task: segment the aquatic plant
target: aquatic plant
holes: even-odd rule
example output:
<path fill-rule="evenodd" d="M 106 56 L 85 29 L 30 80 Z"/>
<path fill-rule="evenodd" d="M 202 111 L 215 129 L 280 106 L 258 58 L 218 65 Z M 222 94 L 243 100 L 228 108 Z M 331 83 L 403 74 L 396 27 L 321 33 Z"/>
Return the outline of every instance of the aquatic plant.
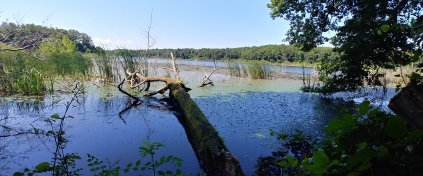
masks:
<path fill-rule="evenodd" d="M 247 69 L 250 76 L 254 79 L 267 79 L 271 78 L 271 72 L 269 68 L 265 65 L 258 63 L 253 63 L 247 64 Z"/>
<path fill-rule="evenodd" d="M 11 91 L 28 95 L 39 95 L 43 93 L 46 89 L 45 85 L 44 84 L 44 79 L 41 73 L 35 69 L 32 69 L 28 71 L 26 70 L 21 73 L 19 73 L 19 75 L 16 80 L 13 81 L 11 85 L 12 86 Z"/>
<path fill-rule="evenodd" d="M 103 53 L 98 55 L 98 59 L 95 60 L 98 61 L 98 67 L 99 73 L 102 79 L 106 81 L 104 82 L 110 82 L 114 80 L 113 68 L 113 64 L 114 60 L 109 54 Z"/>
<path fill-rule="evenodd" d="M 240 77 L 241 75 L 241 68 L 239 64 L 237 63 L 229 62 L 228 64 L 229 72 L 231 76 L 235 76 Z"/>
<path fill-rule="evenodd" d="M 137 70 L 138 65 L 136 60 L 140 57 L 139 53 L 137 51 L 133 51 L 125 49 L 119 49 L 115 51 L 118 53 L 116 54 L 119 61 L 120 60 L 121 60 L 120 64 L 121 63 L 124 70 L 129 70 L 133 72 Z"/>

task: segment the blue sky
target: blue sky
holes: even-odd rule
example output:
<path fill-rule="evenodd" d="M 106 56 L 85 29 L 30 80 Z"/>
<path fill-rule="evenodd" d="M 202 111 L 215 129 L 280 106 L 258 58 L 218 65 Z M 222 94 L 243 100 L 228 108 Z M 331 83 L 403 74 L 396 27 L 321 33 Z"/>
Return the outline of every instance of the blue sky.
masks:
<path fill-rule="evenodd" d="M 127 47 L 126 48 L 142 49 L 146 47 L 146 32 L 150 19 L 150 14 L 153 14 L 151 34 L 157 40 L 153 48 L 217 48 L 251 46 L 256 46 L 270 44 L 281 44 L 289 27 L 288 23 L 281 19 L 272 20 L 269 15 L 270 11 L 265 5 L 270 1 L 264 0 L 211 0 L 207 1 L 199 0 L 114 0 L 71 0 L 67 1 L 61 0 L 2 0 L 0 7 L 0 20 L 4 21 L 41 24 L 53 27 L 68 29 L 75 29 L 91 36 L 95 44 L 104 46 L 110 49 Z"/>

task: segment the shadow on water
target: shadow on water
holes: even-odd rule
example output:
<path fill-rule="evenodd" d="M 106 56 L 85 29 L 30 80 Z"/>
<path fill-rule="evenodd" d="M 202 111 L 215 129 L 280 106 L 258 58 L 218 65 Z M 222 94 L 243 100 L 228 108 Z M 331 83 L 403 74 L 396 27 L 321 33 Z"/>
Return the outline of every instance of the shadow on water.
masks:
<path fill-rule="evenodd" d="M 175 116 L 168 109 L 167 105 L 154 98 L 144 99 L 143 104 L 133 105 L 127 97 L 117 96 L 100 97 L 97 90 L 89 90 L 78 103 L 73 103 L 68 114 L 71 118 L 67 118 L 64 126 L 65 136 L 69 141 L 65 151 L 78 153 L 81 157 L 89 154 L 112 161 L 119 161 L 121 164 L 138 160 L 138 147 L 142 146 L 144 141 L 159 141 L 167 146 L 157 153 L 158 157 L 171 154 L 183 158 L 182 170 L 189 173 L 197 173 L 201 170 L 184 132 Z M 34 103 L 32 107 L 28 102 L 24 103 L 12 99 L 6 100 L 0 99 L 0 135 L 12 134 L 13 135 L 0 137 L 0 175 L 11 175 L 15 171 L 20 171 L 27 167 L 32 168 L 41 162 L 51 161 L 54 146 L 52 138 L 31 133 L 14 135 L 21 131 L 32 131 L 34 127 L 46 131 L 51 128 L 43 120 L 58 112 L 64 112 L 64 102 L 69 101 L 70 95 L 63 94 L 58 97 L 60 101 L 50 106 L 45 102 L 53 102 L 50 96 L 44 97 L 44 103 Z M 85 162 L 81 161 L 83 167 Z"/>
<path fill-rule="evenodd" d="M 241 162 L 244 172 L 250 175 L 254 173 L 256 161 L 259 156 L 269 154 L 276 147 L 277 143 L 269 134 L 269 129 L 288 133 L 297 130 L 301 130 L 316 137 L 322 137 L 323 133 L 323 129 L 328 120 L 338 115 L 338 111 L 341 105 L 315 94 L 307 94 L 299 92 L 248 92 L 244 93 L 234 93 L 226 95 L 221 95 L 195 98 L 195 100 L 206 116 L 223 138 L 226 145 Z"/>

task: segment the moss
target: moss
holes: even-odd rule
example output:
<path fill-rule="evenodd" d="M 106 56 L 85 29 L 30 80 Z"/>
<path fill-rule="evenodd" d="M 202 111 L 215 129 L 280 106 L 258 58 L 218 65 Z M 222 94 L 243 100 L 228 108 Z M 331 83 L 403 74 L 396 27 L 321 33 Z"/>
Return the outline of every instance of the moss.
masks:
<path fill-rule="evenodd" d="M 209 122 L 203 113 L 197 105 L 190 97 L 181 84 L 182 83 L 175 82 L 169 83 L 170 91 L 170 95 L 175 102 L 181 114 L 178 118 L 184 127 L 190 142 L 200 162 L 205 169 L 205 172 L 209 175 L 244 175 L 237 160 L 233 161 L 228 159 L 229 158 L 220 151 L 224 150 L 226 152 L 228 151 L 221 138 L 217 133 L 217 132 Z M 229 168 L 236 168 L 234 172 L 231 172 L 235 169 L 227 169 Z"/>

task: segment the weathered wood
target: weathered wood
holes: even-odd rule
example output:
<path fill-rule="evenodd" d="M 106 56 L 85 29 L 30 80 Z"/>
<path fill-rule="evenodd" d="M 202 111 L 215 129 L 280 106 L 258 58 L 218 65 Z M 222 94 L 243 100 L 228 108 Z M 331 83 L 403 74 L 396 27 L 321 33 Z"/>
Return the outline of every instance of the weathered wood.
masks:
<path fill-rule="evenodd" d="M 203 169 L 207 175 L 233 176 L 244 175 L 238 160 L 233 156 L 231 155 L 216 131 L 206 118 L 195 102 L 190 97 L 183 86 L 177 82 L 168 84 L 170 91 L 170 96 L 173 100 L 175 105 L 180 113 L 177 115 L 179 120 L 184 127 L 185 130 L 192 147 Z"/>
<path fill-rule="evenodd" d="M 212 70 L 210 74 L 207 74 L 203 68 L 201 67 L 202 70 L 205 76 L 204 77 L 202 83 L 197 87 L 203 87 L 208 85 L 212 85 L 213 86 L 214 84 L 212 80 L 210 78 L 212 75 L 217 69 L 216 64 L 216 60 L 214 60 L 214 69 Z"/>
<path fill-rule="evenodd" d="M 409 123 L 411 125 L 418 128 L 423 129 L 423 86 L 415 86 L 409 85 L 404 88 L 397 94 L 391 99 L 388 105 L 389 108 L 398 115 L 399 115 L 405 118 Z"/>
<path fill-rule="evenodd" d="M 145 96 L 152 96 L 159 93 L 162 94 L 169 90 L 169 96 L 173 101 L 176 108 L 177 106 L 176 113 L 178 118 L 185 130 L 188 138 L 200 164 L 207 175 L 232 176 L 239 176 L 244 174 L 237 159 L 231 155 L 216 131 L 206 118 L 195 102 L 192 100 L 187 92 L 192 89 L 186 87 L 181 80 L 175 59 L 171 53 L 172 61 L 171 59 L 172 68 L 164 68 L 174 72 L 174 79 L 163 77 L 143 77 L 136 72 L 132 73 L 127 71 L 128 76 L 127 79 L 130 80 L 130 88 L 135 88 L 143 85 L 147 85 L 146 91 L 148 91 L 151 82 L 160 82 L 165 83 L 165 86 L 156 91 L 150 92 L 143 95 Z M 206 85 L 206 81 L 209 80 L 212 82 L 209 78 L 216 69 L 216 65 L 214 69 L 210 74 L 205 76 L 205 81 L 201 84 Z M 137 98 L 121 89 L 122 82 L 118 87 L 121 92 L 137 100 Z"/>

